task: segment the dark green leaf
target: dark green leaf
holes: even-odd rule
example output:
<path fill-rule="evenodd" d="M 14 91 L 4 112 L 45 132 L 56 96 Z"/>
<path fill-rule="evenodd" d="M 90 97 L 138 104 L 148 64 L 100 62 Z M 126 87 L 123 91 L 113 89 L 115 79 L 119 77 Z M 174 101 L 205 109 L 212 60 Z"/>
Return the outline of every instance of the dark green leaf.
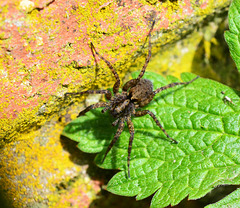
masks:
<path fill-rule="evenodd" d="M 79 143 L 79 148 L 83 151 L 92 153 L 101 152 L 96 158 L 96 162 L 101 168 L 123 170 L 116 174 L 110 181 L 107 188 L 111 192 L 119 195 L 130 196 L 137 196 L 138 200 L 143 199 L 154 193 L 151 207 L 164 207 L 170 204 L 175 205 L 179 203 L 182 199 L 189 195 L 189 199 L 196 199 L 202 197 L 216 186 L 223 184 L 239 184 L 240 180 L 240 140 L 239 136 L 240 110 L 240 103 L 238 93 L 232 89 L 219 83 L 206 79 L 200 78 L 186 86 L 177 86 L 159 93 L 149 105 L 143 108 L 150 110 L 155 114 L 170 136 L 179 142 L 178 144 L 172 144 L 151 118 L 147 115 L 143 117 L 133 118 L 135 133 L 131 155 L 130 168 L 131 178 L 127 178 L 127 155 L 128 141 L 130 135 L 126 127 L 119 140 L 109 153 L 104 163 L 101 162 L 107 147 L 113 138 L 117 129 L 110 124 L 115 120 L 107 113 L 102 115 L 100 110 L 94 110 L 75 120 L 65 128 L 63 134 Z M 144 78 L 152 80 L 155 89 L 169 83 L 179 81 L 179 80 L 173 77 L 168 77 L 168 80 L 159 75 L 154 73 L 146 72 Z M 187 72 L 182 75 L 182 81 L 189 81 L 196 76 Z M 139 72 L 132 74 L 135 78 Z M 222 90 L 226 95 L 221 94 Z"/>

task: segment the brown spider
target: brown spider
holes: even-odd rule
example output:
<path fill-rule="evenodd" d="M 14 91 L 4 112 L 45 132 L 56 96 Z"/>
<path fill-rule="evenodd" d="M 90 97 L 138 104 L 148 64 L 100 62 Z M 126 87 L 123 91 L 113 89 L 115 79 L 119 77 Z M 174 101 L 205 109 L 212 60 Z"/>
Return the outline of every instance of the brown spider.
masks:
<path fill-rule="evenodd" d="M 116 81 L 113 87 L 113 96 L 109 90 L 89 90 L 81 92 L 73 93 L 66 93 L 65 95 L 72 94 L 70 95 L 93 94 L 105 94 L 108 101 L 110 102 L 99 102 L 95 104 L 89 106 L 85 109 L 79 113 L 78 117 L 82 116 L 89 111 L 96 108 L 103 107 L 102 114 L 108 110 L 109 110 L 113 117 L 117 119 L 111 124 L 114 126 L 118 125 L 117 131 L 113 139 L 109 145 L 106 151 L 102 161 L 103 163 L 107 155 L 120 136 L 124 128 L 124 123 L 126 122 L 129 129 L 130 135 L 128 149 L 128 156 L 127 160 L 128 172 L 128 177 L 130 177 L 130 158 L 133 140 L 134 138 L 134 126 L 131 120 L 132 116 L 140 117 L 147 114 L 151 116 L 156 123 L 161 129 L 168 138 L 172 140 L 173 143 L 178 143 L 175 139 L 171 138 L 160 123 L 155 115 L 151 111 L 147 110 L 141 110 L 137 111 L 135 110 L 147 105 L 153 98 L 156 94 L 166 89 L 173 87 L 177 85 L 184 85 L 188 84 L 192 82 L 198 78 L 198 76 L 192 80 L 188 82 L 178 82 L 169 84 L 165 86 L 159 88 L 153 91 L 153 85 L 151 81 L 146 79 L 142 79 L 143 75 L 151 57 L 151 44 L 150 40 L 152 31 L 155 23 L 154 21 L 148 34 L 149 40 L 148 54 L 144 65 L 140 73 L 136 79 L 132 79 L 125 83 L 122 88 L 122 93 L 119 92 L 120 82 L 119 76 L 115 70 L 109 62 L 97 52 L 93 44 L 91 43 L 91 47 L 99 57 L 101 59 L 105 62 L 112 72 L 116 80 Z"/>

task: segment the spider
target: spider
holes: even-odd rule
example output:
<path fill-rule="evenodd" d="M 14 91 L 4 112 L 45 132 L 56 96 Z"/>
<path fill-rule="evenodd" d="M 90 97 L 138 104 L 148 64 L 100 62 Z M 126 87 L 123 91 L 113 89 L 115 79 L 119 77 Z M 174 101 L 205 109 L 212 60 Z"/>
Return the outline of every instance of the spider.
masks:
<path fill-rule="evenodd" d="M 108 61 L 102 56 L 97 52 L 93 44 L 91 42 L 90 44 L 92 52 L 95 51 L 99 58 L 105 62 L 112 72 L 116 80 L 116 81 L 113 87 L 113 94 L 108 90 L 89 90 L 81 92 L 71 93 L 66 93 L 65 95 L 71 94 L 71 95 L 94 94 L 106 94 L 106 99 L 110 102 L 100 102 L 91 105 L 86 108 L 79 113 L 77 117 L 82 116 L 89 111 L 100 107 L 104 107 L 103 112 L 110 111 L 111 115 L 117 119 L 111 124 L 114 126 L 118 126 L 116 133 L 114 137 L 108 147 L 103 158 L 102 163 L 103 163 L 107 155 L 119 138 L 124 128 L 124 125 L 126 121 L 130 134 L 128 149 L 127 165 L 128 171 L 128 178 L 130 178 L 130 160 L 132 145 L 134 137 L 134 127 L 133 123 L 131 119 L 132 116 L 139 117 L 149 114 L 164 133 L 172 142 L 176 144 L 178 143 L 175 139 L 171 138 L 163 127 L 160 123 L 157 118 L 151 111 L 147 110 L 137 110 L 151 102 L 155 95 L 160 92 L 169 88 L 179 85 L 185 85 L 190 83 L 197 79 L 197 77 L 188 82 L 178 82 L 172 83 L 154 90 L 153 89 L 153 85 L 151 81 L 146 79 L 142 79 L 148 64 L 151 57 L 151 35 L 155 22 L 153 21 L 151 28 L 148 34 L 149 42 L 148 50 L 148 54 L 146 58 L 145 63 L 140 73 L 136 79 L 132 79 L 128 81 L 123 85 L 121 94 L 119 91 L 120 85 L 120 81 L 119 76 L 109 61 Z"/>

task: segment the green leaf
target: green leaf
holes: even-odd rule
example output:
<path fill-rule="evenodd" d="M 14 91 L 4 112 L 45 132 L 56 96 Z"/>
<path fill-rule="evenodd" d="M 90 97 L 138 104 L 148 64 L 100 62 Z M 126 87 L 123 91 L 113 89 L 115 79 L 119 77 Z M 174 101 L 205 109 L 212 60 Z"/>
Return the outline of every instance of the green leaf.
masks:
<path fill-rule="evenodd" d="M 128 196 L 137 196 L 137 200 L 143 199 L 155 193 L 151 205 L 152 208 L 158 208 L 177 204 L 189 194 L 189 199 L 196 199 L 202 197 L 215 187 L 222 184 L 240 184 L 240 139 L 239 135 L 240 131 L 239 125 L 240 121 L 240 103 L 238 92 L 226 86 L 211 80 L 200 78 L 188 85 L 184 86 L 175 86 L 156 95 L 151 103 L 143 108 L 152 111 L 157 117 L 169 135 L 180 143 L 173 145 L 148 114 L 147 116 L 132 118 L 134 124 L 135 132 L 131 155 L 130 168 L 131 178 L 127 178 L 127 150 L 130 135 L 126 126 L 119 139 L 107 156 L 102 165 L 102 159 L 109 143 L 112 141 L 117 128 L 110 125 L 114 120 L 109 113 L 101 114 L 100 109 L 91 111 L 84 116 L 80 117 L 65 127 L 63 134 L 79 143 L 78 147 L 83 151 L 92 153 L 101 152 L 96 157 L 95 161 L 100 167 L 108 169 L 117 169 L 122 170 L 113 177 L 108 184 L 107 189 L 111 192 L 119 195 Z M 180 81 L 176 78 L 169 76 L 167 80 L 160 75 L 147 71 L 143 77 L 152 81 L 155 89 L 173 82 Z M 182 75 L 182 81 L 189 81 L 196 76 L 187 72 Z M 138 76 L 139 72 L 135 72 L 132 77 Z M 225 94 L 221 94 L 222 90 Z"/>
<path fill-rule="evenodd" d="M 230 52 L 233 59 L 239 71 L 240 69 L 240 0 L 233 0 L 233 1 L 231 4 L 228 15 L 229 23 L 229 31 L 225 31 L 224 36 L 227 43 L 230 49 Z"/>
<path fill-rule="evenodd" d="M 234 208 L 239 208 L 240 206 L 240 189 L 238 189 L 236 190 L 223 199 L 218 202 L 217 203 L 206 206 L 205 208 L 218 208 L 227 207 L 225 208 L 229 207 Z"/>

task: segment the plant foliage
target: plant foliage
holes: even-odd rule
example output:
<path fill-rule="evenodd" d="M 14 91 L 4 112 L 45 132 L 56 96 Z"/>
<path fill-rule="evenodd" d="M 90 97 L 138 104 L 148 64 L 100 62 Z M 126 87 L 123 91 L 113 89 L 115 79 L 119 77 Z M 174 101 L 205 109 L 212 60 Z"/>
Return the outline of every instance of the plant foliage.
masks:
<path fill-rule="evenodd" d="M 203 196 L 209 192 L 215 187 L 222 184 L 240 184 L 240 139 L 239 135 L 240 131 L 240 104 L 238 92 L 220 83 L 206 79 L 200 78 L 190 84 L 185 86 L 177 86 L 164 91 L 156 95 L 153 101 L 143 108 L 151 110 L 155 114 L 170 136 L 178 141 L 178 144 L 172 144 L 155 123 L 148 115 L 132 119 L 135 127 L 135 133 L 131 155 L 130 168 L 131 178 L 127 178 L 127 154 L 128 142 L 130 135 L 126 126 L 119 140 L 109 153 L 103 165 L 102 160 L 107 147 L 113 138 L 117 128 L 110 125 L 114 120 L 109 113 L 102 114 L 100 109 L 90 111 L 84 116 L 80 117 L 73 121 L 65 127 L 63 134 L 73 140 L 79 142 L 78 146 L 82 151 L 90 153 L 96 153 L 100 152 L 95 159 L 96 164 L 101 167 L 107 169 L 117 169 L 121 170 L 108 182 L 107 190 L 118 195 L 129 196 L 136 196 L 137 200 L 143 199 L 154 194 L 151 204 L 151 208 L 158 208 L 177 204 L 187 196 L 191 199 L 197 199 Z M 166 79 L 159 75 L 151 72 L 147 72 L 143 77 L 152 81 L 155 89 L 169 83 L 179 81 L 177 78 L 171 76 Z M 183 81 L 189 81 L 196 76 L 189 73 L 183 73 L 181 77 Z M 132 77 L 137 77 L 139 72 L 135 72 Z M 231 98 L 232 104 L 227 98 Z M 221 94 L 222 90 L 225 94 Z"/>
<path fill-rule="evenodd" d="M 217 203 L 206 206 L 206 208 L 219 208 L 224 207 L 229 208 L 227 207 L 232 208 L 236 208 L 240 207 L 240 189 L 238 189 L 236 190 L 223 199 L 218 202 Z"/>
<path fill-rule="evenodd" d="M 230 49 L 230 52 L 233 59 L 239 71 L 240 71 L 240 0 L 233 0 L 229 9 L 228 17 L 229 21 L 229 31 L 225 31 L 224 37 Z"/>

